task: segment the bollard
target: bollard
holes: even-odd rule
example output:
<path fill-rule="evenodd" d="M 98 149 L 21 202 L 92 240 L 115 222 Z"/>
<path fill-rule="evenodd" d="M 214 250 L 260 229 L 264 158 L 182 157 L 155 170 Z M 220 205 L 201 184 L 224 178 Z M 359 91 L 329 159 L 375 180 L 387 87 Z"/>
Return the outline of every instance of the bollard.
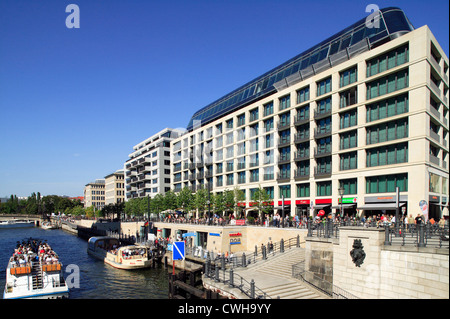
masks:
<path fill-rule="evenodd" d="M 419 223 L 418 238 L 418 247 L 424 247 L 426 246 L 425 241 L 425 232 L 424 230 L 425 226 L 422 222 L 420 225 Z"/>
<path fill-rule="evenodd" d="M 283 253 L 284 253 L 284 239 L 281 239 L 280 244 L 280 252 Z"/>
<path fill-rule="evenodd" d="M 385 240 L 384 245 L 391 245 L 391 243 L 389 239 L 389 226 L 385 225 Z"/>
<path fill-rule="evenodd" d="M 297 237 L 296 247 L 300 247 L 300 237 L 298 234 Z"/>
<path fill-rule="evenodd" d="M 219 278 L 219 269 L 216 265 L 215 270 L 215 282 L 219 282 L 220 281 Z"/>
<path fill-rule="evenodd" d="M 258 250 L 257 248 L 257 245 L 255 245 L 255 254 L 254 254 L 256 258 Z"/>
<path fill-rule="evenodd" d="M 255 283 L 253 279 L 252 279 L 250 283 L 250 297 L 251 299 L 255 299 Z"/>
<path fill-rule="evenodd" d="M 229 272 L 229 287 L 233 287 L 234 285 L 234 274 L 233 269 L 230 269 Z"/>
<path fill-rule="evenodd" d="M 205 274 L 208 279 L 210 276 L 210 261 L 208 258 L 205 263 Z"/>
<path fill-rule="evenodd" d="M 221 268 L 225 270 L 225 257 L 223 254 L 221 257 Z"/>
<path fill-rule="evenodd" d="M 307 232 L 307 237 L 312 237 L 312 232 L 311 221 L 309 218 L 307 222 L 308 234 Z"/>
<path fill-rule="evenodd" d="M 243 267 L 247 267 L 246 256 L 244 252 L 242 255 L 242 259 Z"/>
<path fill-rule="evenodd" d="M 267 258 L 266 246 L 262 246 L 262 259 L 264 260 L 268 259 Z"/>

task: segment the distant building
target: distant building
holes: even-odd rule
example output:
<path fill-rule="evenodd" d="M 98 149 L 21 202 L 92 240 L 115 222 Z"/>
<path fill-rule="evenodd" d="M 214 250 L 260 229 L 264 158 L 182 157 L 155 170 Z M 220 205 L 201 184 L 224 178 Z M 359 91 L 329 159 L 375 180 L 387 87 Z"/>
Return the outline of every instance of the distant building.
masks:
<path fill-rule="evenodd" d="M 103 179 L 99 179 L 94 182 L 89 183 L 85 185 L 84 192 L 84 200 L 85 198 L 84 207 L 87 208 L 93 206 L 97 209 L 102 209 L 105 205 L 105 180 Z"/>
<path fill-rule="evenodd" d="M 105 177 L 105 205 L 112 204 L 120 203 L 125 201 L 125 191 L 124 170 L 119 170 L 115 172 L 106 176 Z"/>
<path fill-rule="evenodd" d="M 124 163 L 126 194 L 126 199 L 129 199 L 149 196 L 153 198 L 157 194 L 163 194 L 170 189 L 170 141 L 179 136 L 180 132 L 170 128 L 166 128 L 138 144 L 133 147 L 133 152 L 129 155 L 129 159 Z"/>

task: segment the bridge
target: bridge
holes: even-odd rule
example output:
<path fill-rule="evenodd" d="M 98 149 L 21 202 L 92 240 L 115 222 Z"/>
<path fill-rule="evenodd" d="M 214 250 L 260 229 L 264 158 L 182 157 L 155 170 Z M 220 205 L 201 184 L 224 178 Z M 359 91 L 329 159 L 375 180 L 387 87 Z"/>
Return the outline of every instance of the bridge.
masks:
<path fill-rule="evenodd" d="M 0 214 L 0 221 L 6 221 L 15 219 L 16 220 L 21 220 L 34 221 L 37 226 L 39 226 L 44 220 L 49 219 L 49 217 L 40 215 L 32 214 Z"/>

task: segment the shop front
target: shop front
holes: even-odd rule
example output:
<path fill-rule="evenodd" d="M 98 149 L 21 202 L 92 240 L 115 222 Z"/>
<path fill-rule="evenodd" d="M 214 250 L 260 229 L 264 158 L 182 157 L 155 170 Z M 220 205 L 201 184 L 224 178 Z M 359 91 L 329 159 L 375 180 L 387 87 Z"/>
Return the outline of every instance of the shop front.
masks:
<path fill-rule="evenodd" d="M 364 215 L 365 217 L 382 215 L 382 214 L 395 216 L 397 207 L 397 203 L 396 194 L 391 196 L 369 196 L 364 198 L 364 205 L 357 208 L 357 209 L 362 211 L 361 216 Z M 407 209 L 408 195 L 400 195 L 398 203 L 399 213 L 399 218 L 401 218 L 407 214 Z"/>
<path fill-rule="evenodd" d="M 306 200 L 295 200 L 295 205 L 296 210 L 295 214 L 301 219 L 306 216 L 306 217 L 309 216 L 311 201 L 308 199 L 304 199 Z"/>
<path fill-rule="evenodd" d="M 332 199 L 331 198 L 328 198 L 324 199 L 316 199 L 314 204 L 313 206 L 314 212 L 314 216 L 320 216 L 318 217 L 328 216 L 331 212 Z"/>
<path fill-rule="evenodd" d="M 358 217 L 358 211 L 356 206 L 357 204 L 357 197 L 343 197 L 342 200 L 342 204 L 340 197 L 338 200 L 338 205 L 330 207 L 334 210 L 334 212 L 335 216 L 346 217 L 344 216 L 353 217 Z M 342 213 L 341 211 L 342 208 Z"/>

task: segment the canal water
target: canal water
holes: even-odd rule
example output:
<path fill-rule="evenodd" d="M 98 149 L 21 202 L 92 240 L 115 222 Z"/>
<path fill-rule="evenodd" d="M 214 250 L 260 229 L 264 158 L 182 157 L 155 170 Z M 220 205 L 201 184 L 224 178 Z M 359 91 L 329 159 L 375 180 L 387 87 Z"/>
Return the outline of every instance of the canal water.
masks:
<path fill-rule="evenodd" d="M 31 237 L 46 240 L 55 252 L 59 255 L 59 259 L 63 263 L 64 275 L 66 277 L 72 274 L 74 266 L 66 269 L 67 265 L 77 265 L 79 270 L 79 288 L 71 288 L 69 298 L 80 299 L 168 299 L 168 281 L 167 270 L 160 264 L 154 269 L 137 270 L 129 271 L 116 269 L 94 258 L 87 254 L 87 241 L 62 230 L 47 230 L 37 227 L 22 227 L 6 228 L 0 227 L 0 275 L 1 299 L 6 281 L 6 269 L 8 261 L 14 250 L 18 241 Z"/>

